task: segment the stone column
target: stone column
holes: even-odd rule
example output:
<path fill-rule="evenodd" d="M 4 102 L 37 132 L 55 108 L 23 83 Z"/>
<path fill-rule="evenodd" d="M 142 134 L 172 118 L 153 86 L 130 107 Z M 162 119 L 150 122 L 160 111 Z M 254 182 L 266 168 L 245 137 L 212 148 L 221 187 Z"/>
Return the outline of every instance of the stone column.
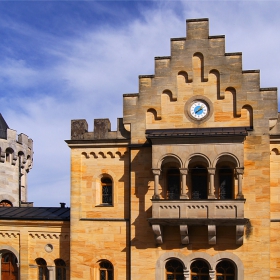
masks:
<path fill-rule="evenodd" d="M 155 199 L 160 199 L 158 187 L 159 183 L 159 177 L 161 170 L 159 169 L 152 169 L 152 171 L 154 175 L 154 194 L 152 198 Z"/>
<path fill-rule="evenodd" d="M 216 274 L 215 276 L 216 272 L 215 270 L 209 270 L 209 275 L 211 280 L 214 279 L 215 279 L 215 278 Z"/>
<path fill-rule="evenodd" d="M 48 271 L 49 275 L 49 280 L 55 280 L 55 267 L 53 266 L 47 266 Z"/>
<path fill-rule="evenodd" d="M 190 280 L 190 271 L 189 270 L 185 268 L 186 269 L 183 269 L 184 280 Z"/>
<path fill-rule="evenodd" d="M 214 168 L 208 168 L 208 171 L 210 179 L 210 187 L 208 193 L 208 199 L 214 199 L 216 198 L 214 194 L 214 177 L 216 169 Z"/>
<path fill-rule="evenodd" d="M 236 197 L 238 199 L 244 199 L 244 196 L 242 192 L 242 182 L 244 171 L 244 167 L 236 167 L 236 169 L 235 169 L 237 174 L 238 180 L 238 193 Z"/>
<path fill-rule="evenodd" d="M 181 184 L 182 182 L 182 188 L 180 198 L 183 199 L 187 199 L 189 198 L 187 194 L 188 191 L 186 183 L 186 177 L 188 173 L 188 169 L 186 168 L 180 168 L 181 177 L 182 181 Z"/>

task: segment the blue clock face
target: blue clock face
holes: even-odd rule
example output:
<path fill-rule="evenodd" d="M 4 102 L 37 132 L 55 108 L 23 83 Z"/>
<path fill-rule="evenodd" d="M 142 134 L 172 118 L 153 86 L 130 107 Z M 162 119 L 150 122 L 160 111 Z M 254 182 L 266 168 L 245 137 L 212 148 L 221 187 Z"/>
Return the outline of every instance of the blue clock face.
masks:
<path fill-rule="evenodd" d="M 191 116 L 198 120 L 202 119 L 207 116 L 208 112 L 208 107 L 205 102 L 199 101 L 197 101 L 193 103 L 190 108 L 190 112 Z"/>

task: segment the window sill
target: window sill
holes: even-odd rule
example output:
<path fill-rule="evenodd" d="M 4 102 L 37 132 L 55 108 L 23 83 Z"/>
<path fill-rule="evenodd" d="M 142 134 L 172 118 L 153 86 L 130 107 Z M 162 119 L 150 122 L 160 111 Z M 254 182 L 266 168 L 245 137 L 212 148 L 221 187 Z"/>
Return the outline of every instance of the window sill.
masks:
<path fill-rule="evenodd" d="M 101 204 L 99 205 L 94 206 L 96 207 L 114 207 L 114 205 L 110 204 Z"/>

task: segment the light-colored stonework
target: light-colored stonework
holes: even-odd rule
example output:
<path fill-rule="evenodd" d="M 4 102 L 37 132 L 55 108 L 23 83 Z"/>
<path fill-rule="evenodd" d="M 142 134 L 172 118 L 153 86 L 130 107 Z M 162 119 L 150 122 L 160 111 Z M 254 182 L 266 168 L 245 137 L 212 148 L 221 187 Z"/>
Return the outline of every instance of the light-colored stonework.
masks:
<path fill-rule="evenodd" d="M 66 263 L 68 277 L 66 278 L 69 279 L 69 263 L 70 249 L 69 222 L 59 221 L 31 221 L 25 220 L 21 221 L 17 220 L 0 220 L 0 256 L 7 252 L 11 252 L 16 256 L 20 277 L 17 279 L 38 279 L 38 266 L 35 259 L 42 258 L 46 261 L 49 273 L 49 280 L 55 280 L 55 259 L 63 259 Z"/>
<path fill-rule="evenodd" d="M 33 141 L 24 134 L 22 133 L 18 135 L 16 131 L 8 128 L 6 131 L 6 139 L 0 137 L 0 201 L 8 201 L 14 206 L 18 206 L 22 203 L 24 204 L 27 200 L 28 181 L 27 179 L 28 173 L 32 167 L 33 163 Z M 21 187 L 21 192 L 18 191 Z"/>
<path fill-rule="evenodd" d="M 208 19 L 187 20 L 187 37 L 171 39 L 171 56 L 155 58 L 155 75 L 139 75 L 139 93 L 123 95 L 123 118 L 118 119 L 117 131 L 112 131 L 109 119 L 94 119 L 94 131 L 89 132 L 87 120 L 71 120 L 71 139 L 66 141 L 71 150 L 71 220 L 57 221 L 5 220 L 0 218 L 0 252 L 12 252 L 19 260 L 21 279 L 38 279 L 38 265 L 35 260 L 39 257 L 44 259 L 48 265 L 50 280 L 55 279 L 55 259 L 63 259 L 67 264 L 66 280 L 86 279 L 99 280 L 102 272 L 110 280 L 115 279 L 140 280 L 165 280 L 169 266 L 173 261 L 180 266 L 184 280 L 190 280 L 198 260 L 205 266 L 209 279 L 217 279 L 219 266 L 231 265 L 234 280 L 253 279 L 280 279 L 280 243 L 279 239 L 280 207 L 280 117 L 277 106 L 277 88 L 260 88 L 260 72 L 256 70 L 242 70 L 242 53 L 225 53 L 225 36 L 210 36 Z M 6 151 L 7 145 L 0 152 Z"/>
<path fill-rule="evenodd" d="M 99 261 L 109 260 L 114 266 L 115 279 L 166 279 L 166 265 L 172 258 L 182 263 L 185 279 L 191 279 L 191 267 L 195 260 L 203 260 L 208 266 L 210 279 L 216 279 L 216 266 L 226 259 L 235 267 L 235 279 L 280 279 L 278 238 L 280 215 L 279 199 L 280 161 L 280 125 L 278 119 L 277 88 L 260 88 L 260 72 L 256 70 L 242 70 L 242 53 L 225 53 L 225 36 L 210 36 L 208 19 L 187 20 L 187 37 L 171 39 L 171 56 L 155 58 L 155 75 L 139 75 L 139 93 L 124 95 L 123 119 L 119 119 L 117 131 L 111 131 L 109 119 L 95 119 L 94 132 L 88 132 L 86 120 L 72 120 L 71 139 L 67 141 L 71 151 L 71 279 L 99 279 Z M 102 180 L 109 177 L 113 183 L 112 205 L 102 205 Z M 230 198 L 221 187 L 223 171 L 228 172 L 232 181 Z M 180 184 L 179 194 L 170 189 L 169 176 L 178 176 Z M 197 175 L 206 179 L 204 194 L 196 185 Z M 201 109 L 196 102 L 206 106 L 204 118 L 200 118 Z M 196 173 L 196 167 L 203 173 Z"/>

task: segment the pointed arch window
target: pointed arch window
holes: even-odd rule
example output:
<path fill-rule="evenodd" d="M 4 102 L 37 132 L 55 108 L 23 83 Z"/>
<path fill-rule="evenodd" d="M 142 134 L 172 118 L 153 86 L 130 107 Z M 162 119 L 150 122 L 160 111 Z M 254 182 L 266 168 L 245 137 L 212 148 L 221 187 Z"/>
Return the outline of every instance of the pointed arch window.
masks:
<path fill-rule="evenodd" d="M 216 279 L 219 280 L 235 280 L 236 278 L 235 268 L 231 261 L 226 260 L 222 260 L 224 261 L 219 262 L 216 267 Z"/>
<path fill-rule="evenodd" d="M 183 267 L 182 263 L 180 261 L 173 259 L 167 262 L 165 267 L 166 271 L 166 280 L 184 280 Z"/>
<path fill-rule="evenodd" d="M 191 265 L 191 280 L 209 280 L 209 268 L 205 261 L 201 260 L 195 260 Z"/>
<path fill-rule="evenodd" d="M 180 178 L 180 172 L 178 168 L 172 168 L 167 170 L 167 198 L 172 200 L 173 199 L 180 199 L 181 188 L 180 185 L 181 185 Z"/>
<path fill-rule="evenodd" d="M 100 280 L 113 280 L 114 278 L 114 273 L 113 266 L 109 261 L 105 260 L 103 261 L 101 261 L 99 265 L 100 276 Z"/>
<path fill-rule="evenodd" d="M 113 201 L 113 193 L 112 180 L 108 177 L 104 177 L 101 179 L 102 191 L 102 204 L 107 205 L 112 205 Z"/>

